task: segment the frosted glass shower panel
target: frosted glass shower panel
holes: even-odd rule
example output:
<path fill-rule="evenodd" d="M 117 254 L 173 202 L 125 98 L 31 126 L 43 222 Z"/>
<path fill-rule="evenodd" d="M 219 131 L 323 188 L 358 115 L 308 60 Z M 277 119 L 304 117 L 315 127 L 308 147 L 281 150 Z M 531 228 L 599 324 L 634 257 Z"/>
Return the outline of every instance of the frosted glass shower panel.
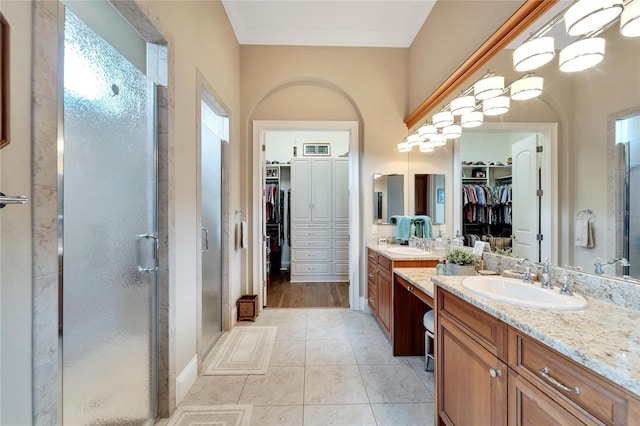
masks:
<path fill-rule="evenodd" d="M 138 262 L 145 268 L 154 262 L 153 238 L 140 238 L 144 234 L 156 234 L 156 195 L 155 86 L 121 55 L 67 10 L 65 17 L 64 62 L 64 175 L 62 212 L 63 224 L 63 424 L 154 424 L 155 372 L 154 301 L 155 273 L 140 272 Z"/>

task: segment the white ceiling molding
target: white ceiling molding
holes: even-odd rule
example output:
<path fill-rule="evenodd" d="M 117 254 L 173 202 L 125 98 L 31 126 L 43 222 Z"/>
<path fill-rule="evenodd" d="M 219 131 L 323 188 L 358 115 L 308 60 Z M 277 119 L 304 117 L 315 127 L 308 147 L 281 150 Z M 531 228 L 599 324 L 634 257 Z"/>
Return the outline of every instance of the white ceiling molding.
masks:
<path fill-rule="evenodd" d="M 287 45 L 310 46 L 388 47 L 409 47 L 435 4 L 434 0 L 286 0 L 222 0 L 223 4 L 239 43 L 243 45 Z"/>

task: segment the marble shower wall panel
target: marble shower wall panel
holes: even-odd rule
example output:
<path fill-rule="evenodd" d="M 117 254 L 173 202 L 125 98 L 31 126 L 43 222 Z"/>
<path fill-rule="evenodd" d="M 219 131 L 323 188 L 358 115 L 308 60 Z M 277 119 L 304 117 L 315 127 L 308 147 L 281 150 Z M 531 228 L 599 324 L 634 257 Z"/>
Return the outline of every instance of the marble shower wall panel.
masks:
<path fill-rule="evenodd" d="M 34 258 L 33 263 L 33 342 L 34 346 L 33 361 L 33 397 L 34 425 L 58 424 L 59 415 L 58 324 L 58 238 L 57 209 L 58 201 L 57 180 L 58 82 L 59 56 L 58 43 L 59 29 L 57 1 L 34 1 L 33 6 L 33 40 L 34 46 L 32 82 L 32 142 L 33 146 L 32 173 Z"/>

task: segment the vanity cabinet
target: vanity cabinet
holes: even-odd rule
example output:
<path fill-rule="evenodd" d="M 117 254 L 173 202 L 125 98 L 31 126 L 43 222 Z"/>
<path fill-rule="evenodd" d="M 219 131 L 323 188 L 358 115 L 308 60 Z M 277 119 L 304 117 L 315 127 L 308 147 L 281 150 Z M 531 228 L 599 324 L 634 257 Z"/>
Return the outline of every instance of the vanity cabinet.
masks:
<path fill-rule="evenodd" d="M 368 305 L 383 329 L 392 341 L 394 341 L 393 330 L 394 307 L 393 288 L 393 269 L 396 267 L 436 267 L 438 260 L 400 259 L 393 260 L 374 250 L 368 249 L 367 275 L 368 291 L 367 289 L 368 301 Z"/>
<path fill-rule="evenodd" d="M 458 425 L 477 424 L 477 419 L 492 419 L 486 424 L 497 425 L 640 425 L 640 399 L 620 387 L 554 350 L 441 288 L 437 288 L 436 297 L 438 341 L 436 357 L 437 380 L 436 405 L 439 425 Z"/>

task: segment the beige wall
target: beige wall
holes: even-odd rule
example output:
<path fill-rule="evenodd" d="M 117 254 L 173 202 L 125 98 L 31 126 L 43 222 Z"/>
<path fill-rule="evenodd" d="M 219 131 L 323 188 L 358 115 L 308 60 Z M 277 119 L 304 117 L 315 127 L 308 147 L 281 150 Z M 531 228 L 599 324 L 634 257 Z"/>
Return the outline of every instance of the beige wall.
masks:
<path fill-rule="evenodd" d="M 387 173 L 405 171 L 407 166 L 407 154 L 397 153 L 397 143 L 407 134 L 403 120 L 406 109 L 407 67 L 408 49 L 371 48 L 285 47 L 281 46 L 241 46 L 241 98 L 243 129 L 243 139 L 247 144 L 245 167 L 250 170 L 253 161 L 251 125 L 253 120 L 299 120 L 320 121 L 333 120 L 360 120 L 360 136 L 361 164 L 360 183 L 363 232 L 368 234 L 370 225 L 373 221 L 372 204 L 372 176 L 374 172 Z M 251 198 L 251 192 L 245 192 L 247 199 Z M 257 262 L 249 261 L 250 268 Z M 361 295 L 365 288 L 361 285 Z M 254 206 L 254 211 L 261 206 Z"/>
<path fill-rule="evenodd" d="M 31 232 L 32 209 L 31 182 L 31 61 L 31 33 L 32 25 L 30 2 L 6 2 L 0 2 L 0 10 L 11 27 L 10 74 L 11 143 L 0 151 L 0 190 L 8 195 L 27 195 L 31 202 L 21 206 L 9 205 L 0 211 L 0 424 L 32 424 L 32 343 L 31 339 L 32 311 L 32 282 L 31 259 L 32 255 Z"/>
<path fill-rule="evenodd" d="M 468 1 L 454 0 L 438 0 L 411 46 L 409 52 L 408 114 L 417 107 L 500 26 L 524 3 L 522 0 L 492 1 L 472 0 Z"/>
<path fill-rule="evenodd" d="M 198 229 L 196 221 L 196 127 L 196 109 L 200 101 L 196 81 L 197 70 L 214 90 L 218 102 L 226 107 L 230 118 L 231 195 L 229 211 L 242 210 L 243 206 L 239 196 L 241 184 L 245 181 L 242 168 L 235 166 L 241 164 L 240 155 L 240 64 L 239 47 L 221 2 L 183 1 L 179 2 L 145 1 L 138 4 L 169 42 L 169 86 L 170 90 L 169 123 L 170 168 L 169 221 L 174 224 L 174 230 L 170 235 L 175 250 L 170 255 L 170 277 L 175 283 L 175 323 L 176 373 L 180 373 L 196 353 L 197 324 L 196 311 L 197 294 L 196 269 L 199 252 L 197 248 Z M 230 305 L 234 306 L 241 293 L 241 287 L 243 283 L 242 252 L 236 251 L 232 242 L 229 254 L 230 268 Z"/>

